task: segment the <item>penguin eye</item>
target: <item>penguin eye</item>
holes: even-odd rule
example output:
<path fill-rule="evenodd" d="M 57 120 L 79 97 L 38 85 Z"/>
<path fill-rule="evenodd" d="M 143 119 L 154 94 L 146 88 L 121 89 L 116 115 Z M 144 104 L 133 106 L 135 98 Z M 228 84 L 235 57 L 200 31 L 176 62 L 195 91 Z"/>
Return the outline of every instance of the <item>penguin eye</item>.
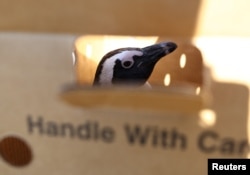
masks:
<path fill-rule="evenodd" d="M 131 68 L 133 66 L 134 62 L 135 61 L 129 60 L 124 61 L 122 63 L 122 67 L 126 69 Z"/>

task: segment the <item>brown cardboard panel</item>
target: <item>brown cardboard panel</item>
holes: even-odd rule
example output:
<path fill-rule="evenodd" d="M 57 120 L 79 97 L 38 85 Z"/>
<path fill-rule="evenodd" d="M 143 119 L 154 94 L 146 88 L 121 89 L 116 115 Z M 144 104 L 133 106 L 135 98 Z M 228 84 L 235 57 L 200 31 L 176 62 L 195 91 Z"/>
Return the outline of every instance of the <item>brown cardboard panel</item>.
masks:
<path fill-rule="evenodd" d="M 183 89 L 184 93 L 182 93 L 179 91 L 171 91 L 164 88 L 156 88 L 152 90 L 148 90 L 139 88 L 135 89 L 129 88 L 93 88 L 80 88 L 79 89 L 73 88 L 62 93 L 62 99 L 69 103 L 69 104 L 81 107 L 94 108 L 103 107 L 101 106 L 116 108 L 135 110 L 150 111 L 157 112 L 170 111 L 174 112 L 179 111 L 187 114 L 192 113 L 197 113 L 203 106 L 202 97 L 197 95 L 185 93 L 185 88 Z"/>
<path fill-rule="evenodd" d="M 165 1 L 143 0 L 130 1 L 114 0 L 110 0 L 101 2 L 97 0 L 93 0 L 89 1 L 85 0 L 63 1 L 54 0 L 53 2 L 46 0 L 40 1 L 24 0 L 26 1 L 18 2 L 2 1 L 0 9 L 1 13 L 0 18 L 1 22 L 0 29 L 10 31 L 31 31 L 35 32 L 76 33 L 106 34 L 135 35 L 150 35 L 154 34 L 165 35 L 176 35 L 189 37 L 193 34 L 198 11 L 199 11 L 200 0 L 194 0 L 190 2 L 183 0 L 181 2 L 177 2 L 169 0 Z"/>
<path fill-rule="evenodd" d="M 15 136 L 23 140 L 30 148 L 32 152 L 32 161 L 26 165 L 21 167 L 13 166 L 1 156 L 0 165 L 1 172 L 7 175 L 22 174 L 32 175 L 53 174 L 67 175 L 72 174 L 102 174 L 106 175 L 119 174 L 141 174 L 145 175 L 154 174 L 207 174 L 207 158 L 211 157 L 236 158 L 245 157 L 249 150 L 249 144 L 247 138 L 248 108 L 249 88 L 242 84 L 230 83 L 225 83 L 214 81 L 211 85 L 211 94 L 214 102 L 208 107 L 215 113 L 215 122 L 209 124 L 201 117 L 200 112 L 190 115 L 173 111 L 160 113 L 101 107 L 94 109 L 88 109 L 70 105 L 61 99 L 62 89 L 67 84 L 72 84 L 76 83 L 71 57 L 71 52 L 74 47 L 75 36 L 57 35 L 11 34 L 0 34 L 0 57 L 1 61 L 0 68 L 1 72 L 0 76 L 1 86 L 0 95 L 1 99 L 0 146 L 5 137 Z"/>
<path fill-rule="evenodd" d="M 63 33 L 113 34 L 120 35 L 150 35 L 173 36 L 178 36 L 190 38 L 194 36 L 242 36 L 244 37 L 249 36 L 249 20 L 250 14 L 248 9 L 249 1 L 245 0 L 232 1 L 224 0 L 194 0 L 190 1 L 182 0 L 126 0 L 108 0 L 100 2 L 99 0 L 79 0 L 69 1 L 53 0 L 53 2 L 46 0 L 31 1 L 33 0 L 11 1 L 1 0 L 0 13 L 0 31 L 44 32 Z"/>

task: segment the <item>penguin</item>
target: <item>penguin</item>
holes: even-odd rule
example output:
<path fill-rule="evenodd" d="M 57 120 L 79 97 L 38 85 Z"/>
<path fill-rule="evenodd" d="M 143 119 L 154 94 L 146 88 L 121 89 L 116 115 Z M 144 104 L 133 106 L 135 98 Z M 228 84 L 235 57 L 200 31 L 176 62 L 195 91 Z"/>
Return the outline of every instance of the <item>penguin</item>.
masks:
<path fill-rule="evenodd" d="M 117 49 L 110 52 L 103 56 L 97 67 L 94 79 L 93 86 L 106 86 L 127 85 L 133 85 L 142 86 L 149 83 L 147 81 L 151 74 L 153 70 L 156 63 L 163 57 L 173 52 L 177 48 L 177 44 L 173 42 L 163 42 L 156 44 L 152 45 L 142 48 L 134 48 L 130 47 Z"/>

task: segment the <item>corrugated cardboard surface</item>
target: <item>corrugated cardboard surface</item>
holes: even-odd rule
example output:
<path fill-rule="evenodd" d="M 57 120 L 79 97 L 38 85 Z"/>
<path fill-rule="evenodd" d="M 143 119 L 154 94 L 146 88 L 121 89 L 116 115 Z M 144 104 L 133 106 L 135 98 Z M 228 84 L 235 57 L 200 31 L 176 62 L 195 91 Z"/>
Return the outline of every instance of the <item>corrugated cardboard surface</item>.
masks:
<path fill-rule="evenodd" d="M 31 0 L 14 1 L 4 0 L 0 0 L 0 30 L 5 31 L 39 32 L 70 33 L 106 34 L 131 35 L 151 35 L 172 36 L 191 37 L 195 35 L 208 36 L 220 35 L 227 36 L 249 36 L 249 20 L 250 14 L 248 8 L 250 4 L 249 0 L 194 0 L 190 1 L 182 0 L 109 0 L 102 1 L 96 0 L 76 0 L 70 1 L 52 0 L 39 0 L 35 1 Z"/>
<path fill-rule="evenodd" d="M 62 85 L 75 82 L 73 67 L 71 61 L 71 52 L 73 48 L 75 36 L 65 35 L 45 35 L 15 34 L 1 33 L 0 38 L 0 71 L 1 91 L 0 130 L 1 138 L 12 135 L 17 135 L 27 142 L 32 151 L 33 159 L 29 164 L 23 167 L 16 167 L 11 165 L 3 159 L 0 159 L 0 168 L 2 173 L 7 175 L 22 174 L 55 174 L 65 175 L 72 174 L 105 174 L 109 175 L 116 174 L 160 174 L 207 174 L 207 158 L 222 157 L 245 157 L 249 150 L 249 146 L 245 147 L 241 146 L 246 142 L 247 137 L 248 109 L 249 90 L 245 85 L 230 83 L 213 82 L 212 93 L 215 98 L 211 107 L 217 114 L 216 124 L 210 127 L 201 125 L 198 114 L 188 115 L 179 112 L 159 114 L 153 112 L 147 113 L 114 109 L 93 109 L 89 110 L 71 106 L 60 98 Z M 133 136 L 141 130 L 146 140 L 133 140 Z M 61 129 L 63 125 L 72 128 L 72 132 L 62 133 Z M 133 130 L 134 135 L 130 135 Z"/>

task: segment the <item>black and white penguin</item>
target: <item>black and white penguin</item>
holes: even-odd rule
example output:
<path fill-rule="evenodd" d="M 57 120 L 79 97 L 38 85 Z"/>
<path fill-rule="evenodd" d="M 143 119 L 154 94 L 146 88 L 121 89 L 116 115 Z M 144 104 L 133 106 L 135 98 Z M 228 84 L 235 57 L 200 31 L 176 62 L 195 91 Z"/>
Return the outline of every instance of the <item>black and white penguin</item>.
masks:
<path fill-rule="evenodd" d="M 146 47 L 142 48 L 123 48 L 112 51 L 106 54 L 101 60 L 97 68 L 93 84 L 95 86 L 102 86 L 123 85 L 143 85 L 146 83 L 152 72 L 156 63 L 163 57 L 174 51 L 177 47 L 176 43 L 170 42 L 163 42 Z"/>

